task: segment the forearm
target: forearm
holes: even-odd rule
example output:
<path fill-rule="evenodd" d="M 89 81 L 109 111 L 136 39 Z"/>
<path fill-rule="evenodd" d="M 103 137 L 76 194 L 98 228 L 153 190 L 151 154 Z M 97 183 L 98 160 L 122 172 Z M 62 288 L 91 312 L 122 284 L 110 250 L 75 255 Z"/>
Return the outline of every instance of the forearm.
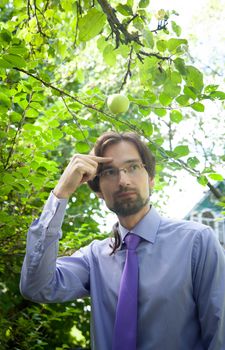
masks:
<path fill-rule="evenodd" d="M 20 285 L 21 293 L 27 298 L 34 300 L 38 298 L 39 291 L 43 290 L 45 286 L 50 285 L 55 282 L 54 281 L 56 270 L 56 262 L 58 250 L 58 241 L 61 236 L 61 227 L 67 202 L 66 200 L 59 200 L 52 194 L 51 194 L 46 204 L 39 220 L 36 220 L 31 226 L 28 232 L 27 239 L 27 245 L 26 254 L 22 269 Z M 51 295 L 45 297 L 50 297 Z"/>

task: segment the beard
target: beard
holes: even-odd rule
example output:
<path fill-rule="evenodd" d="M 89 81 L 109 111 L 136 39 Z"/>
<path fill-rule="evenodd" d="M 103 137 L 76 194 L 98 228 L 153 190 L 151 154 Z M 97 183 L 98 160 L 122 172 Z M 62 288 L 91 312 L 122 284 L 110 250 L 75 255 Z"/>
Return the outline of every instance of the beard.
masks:
<path fill-rule="evenodd" d="M 112 207 L 109 207 L 109 209 L 119 216 L 124 217 L 132 215 L 138 213 L 142 208 L 148 204 L 150 195 L 146 198 L 141 197 L 140 193 L 136 192 L 135 190 L 136 195 L 134 199 L 130 198 L 118 198 L 118 195 L 121 193 L 132 191 L 130 189 L 122 189 L 114 194 L 114 202 Z M 133 189 L 132 192 L 134 192 L 134 190 Z"/>

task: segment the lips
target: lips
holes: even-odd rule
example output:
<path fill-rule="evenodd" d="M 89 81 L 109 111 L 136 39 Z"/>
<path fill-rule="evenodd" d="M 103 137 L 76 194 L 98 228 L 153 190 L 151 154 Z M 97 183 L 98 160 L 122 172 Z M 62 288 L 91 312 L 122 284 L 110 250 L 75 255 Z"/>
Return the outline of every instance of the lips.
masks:
<path fill-rule="evenodd" d="M 136 194 L 136 192 L 128 191 L 130 192 L 121 192 L 116 195 L 118 197 L 128 197 Z"/>

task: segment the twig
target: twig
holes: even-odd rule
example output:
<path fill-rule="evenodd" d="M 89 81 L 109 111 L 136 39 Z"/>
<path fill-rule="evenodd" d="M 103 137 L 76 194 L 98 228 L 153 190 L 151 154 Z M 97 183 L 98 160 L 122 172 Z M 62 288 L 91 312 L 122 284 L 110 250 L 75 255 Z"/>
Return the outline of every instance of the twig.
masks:
<path fill-rule="evenodd" d="M 23 124 L 24 121 L 26 116 L 26 112 L 29 107 L 32 100 L 32 97 L 33 93 L 31 93 L 29 99 L 28 104 L 25 109 L 23 113 L 23 115 L 21 120 L 16 131 L 16 133 L 12 141 L 12 145 L 9 151 L 9 153 L 5 164 L 4 165 L 4 169 L 6 170 L 8 166 L 10 160 L 13 154 L 14 149 L 16 142 L 18 136 L 21 131 Z"/>
<path fill-rule="evenodd" d="M 31 17 L 30 14 L 30 9 L 31 7 L 30 0 L 27 0 L 27 14 L 29 21 Z"/>
<path fill-rule="evenodd" d="M 38 29 L 38 32 L 45 37 L 49 38 L 42 30 L 37 14 L 37 9 L 38 9 L 36 5 L 36 0 L 34 0 L 34 16 L 35 16 Z"/>
<path fill-rule="evenodd" d="M 149 57 L 155 57 L 159 59 L 160 60 L 165 60 L 172 61 L 171 56 L 161 56 L 160 54 L 156 53 L 148 53 L 142 50 L 141 50 L 137 53 L 140 55 L 141 55 Z"/>
<path fill-rule="evenodd" d="M 128 60 L 128 64 L 126 74 L 125 73 L 124 79 L 121 86 L 119 91 L 121 91 L 124 85 L 126 84 L 128 76 L 131 77 L 132 73 L 131 72 L 131 68 L 130 70 L 132 60 L 133 46 L 131 46 L 131 47 Z"/>
<path fill-rule="evenodd" d="M 78 119 L 75 115 L 70 109 L 67 104 L 64 97 L 61 94 L 61 97 L 65 106 L 67 110 L 72 116 L 73 117 L 76 124 L 78 128 L 82 134 L 85 141 L 91 149 L 92 145 L 89 142 L 84 133 L 80 123 L 79 123 Z"/>
<path fill-rule="evenodd" d="M 76 3 L 77 9 L 77 16 L 76 16 L 77 18 L 76 23 L 75 34 L 74 43 L 74 47 L 76 47 L 77 41 L 78 31 L 79 17 L 79 6 L 78 2 Z"/>
<path fill-rule="evenodd" d="M 158 33 L 158 31 L 165 29 L 167 29 L 168 21 L 166 20 L 162 21 L 159 21 L 158 24 L 157 28 L 153 30 L 150 31 L 153 33 Z"/>

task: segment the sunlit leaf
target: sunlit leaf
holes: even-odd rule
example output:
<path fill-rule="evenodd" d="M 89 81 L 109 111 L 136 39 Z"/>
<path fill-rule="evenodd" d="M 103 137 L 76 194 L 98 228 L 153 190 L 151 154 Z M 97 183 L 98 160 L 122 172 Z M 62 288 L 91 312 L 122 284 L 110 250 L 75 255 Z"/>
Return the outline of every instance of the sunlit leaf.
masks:
<path fill-rule="evenodd" d="M 98 35 L 103 28 L 106 20 L 106 16 L 105 15 L 102 11 L 98 11 L 97 9 L 93 8 L 89 10 L 87 14 L 82 17 L 79 22 L 79 40 L 82 41 L 88 41 Z"/>

